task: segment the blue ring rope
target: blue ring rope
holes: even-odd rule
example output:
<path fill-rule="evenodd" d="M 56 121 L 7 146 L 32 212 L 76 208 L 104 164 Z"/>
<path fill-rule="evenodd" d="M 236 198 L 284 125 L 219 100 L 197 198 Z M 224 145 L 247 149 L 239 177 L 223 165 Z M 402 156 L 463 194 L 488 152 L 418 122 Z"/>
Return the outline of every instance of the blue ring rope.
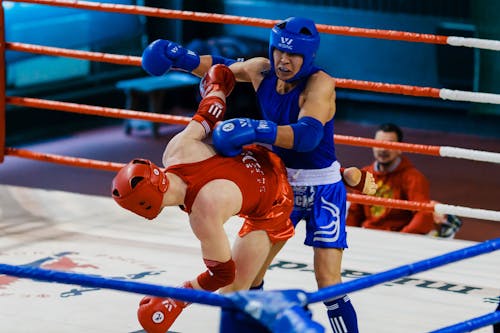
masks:
<path fill-rule="evenodd" d="M 22 278 L 29 278 L 42 281 L 79 285 L 87 287 L 103 288 L 161 297 L 171 297 L 177 299 L 209 305 L 225 307 L 232 306 L 232 302 L 224 296 L 206 291 L 163 286 L 133 281 L 127 281 L 107 278 L 84 274 L 51 270 L 34 267 L 27 267 L 4 264 L 0 264 L 0 273 L 14 276 Z"/>
<path fill-rule="evenodd" d="M 27 267 L 4 264 L 0 264 L 0 273 L 20 277 L 44 281 L 111 289 L 161 297 L 170 297 L 187 301 L 216 306 L 231 306 L 232 304 L 225 296 L 205 291 L 162 286 L 138 282 L 118 280 L 83 274 L 50 270 L 34 267 Z M 314 303 L 366 288 L 402 277 L 414 274 L 454 262 L 500 249 L 500 237 L 476 245 L 399 267 L 325 288 L 313 293 L 306 293 L 309 303 Z"/>
<path fill-rule="evenodd" d="M 449 326 L 430 332 L 431 333 L 453 333 L 470 332 L 474 330 L 500 322 L 500 311 L 495 311 L 495 312 L 471 319 Z"/>
<path fill-rule="evenodd" d="M 500 249 L 500 238 L 489 240 L 473 246 L 461 249 L 438 256 L 427 259 L 378 273 L 321 289 L 314 293 L 308 294 L 308 302 L 313 303 L 318 302 L 338 296 L 370 287 L 402 277 L 411 275 L 434 268 L 458 261 L 494 251 Z"/>

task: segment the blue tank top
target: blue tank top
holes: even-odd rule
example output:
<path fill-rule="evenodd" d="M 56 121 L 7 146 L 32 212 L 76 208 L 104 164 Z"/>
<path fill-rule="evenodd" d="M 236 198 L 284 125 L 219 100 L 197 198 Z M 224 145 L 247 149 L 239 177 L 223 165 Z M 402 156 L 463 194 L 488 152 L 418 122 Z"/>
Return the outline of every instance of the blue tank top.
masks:
<path fill-rule="evenodd" d="M 299 99 L 300 95 L 304 90 L 307 82 L 307 78 L 301 81 L 296 87 L 286 94 L 280 94 L 276 92 L 277 77 L 274 72 L 269 72 L 264 78 L 257 90 L 257 96 L 261 109 L 263 119 L 272 121 L 279 125 L 289 125 L 297 122 L 300 109 L 299 104 Z M 323 138 L 314 150 L 307 152 L 298 152 L 291 149 L 287 149 L 273 146 L 274 152 L 280 156 L 287 168 L 302 169 L 319 169 L 331 166 L 336 160 L 335 150 L 333 138 L 334 130 L 334 120 L 333 118 L 323 126 Z M 310 73 L 308 77 L 321 69 L 316 67 Z"/>

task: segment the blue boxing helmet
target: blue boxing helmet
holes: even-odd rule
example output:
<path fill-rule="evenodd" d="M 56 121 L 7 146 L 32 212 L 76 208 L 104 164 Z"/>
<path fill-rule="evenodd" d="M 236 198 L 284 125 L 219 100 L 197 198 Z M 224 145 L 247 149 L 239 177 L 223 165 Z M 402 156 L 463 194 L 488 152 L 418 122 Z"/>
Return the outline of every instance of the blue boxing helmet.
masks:
<path fill-rule="evenodd" d="M 274 64 L 273 51 L 275 48 L 283 52 L 294 54 L 299 54 L 303 56 L 303 63 L 301 68 L 298 73 L 286 82 L 291 82 L 302 79 L 309 74 L 313 66 L 315 56 L 320 44 L 320 37 L 315 25 L 314 21 L 306 18 L 294 17 L 290 17 L 276 24 L 272 29 L 270 34 L 269 51 L 269 58 L 271 62 L 271 71 L 275 71 Z"/>

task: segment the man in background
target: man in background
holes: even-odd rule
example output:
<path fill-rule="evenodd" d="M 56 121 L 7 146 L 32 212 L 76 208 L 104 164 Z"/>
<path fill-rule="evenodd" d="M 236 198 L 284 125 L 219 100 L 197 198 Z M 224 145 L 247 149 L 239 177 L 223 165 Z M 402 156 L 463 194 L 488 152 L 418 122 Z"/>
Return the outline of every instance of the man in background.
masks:
<path fill-rule="evenodd" d="M 403 156 L 401 151 L 382 148 L 372 148 L 375 160 L 372 164 L 362 169 L 372 173 L 377 184 L 376 196 L 389 199 L 395 199 L 419 202 L 430 202 L 430 196 L 429 181 L 420 171 L 416 169 L 407 157 Z M 347 225 L 351 226 L 418 234 L 427 234 L 435 228 L 432 213 L 420 211 L 413 211 L 397 209 L 381 206 L 370 206 L 352 203 L 348 210 Z M 403 132 L 396 124 L 385 123 L 378 128 L 375 134 L 375 140 L 398 142 L 403 142 Z"/>

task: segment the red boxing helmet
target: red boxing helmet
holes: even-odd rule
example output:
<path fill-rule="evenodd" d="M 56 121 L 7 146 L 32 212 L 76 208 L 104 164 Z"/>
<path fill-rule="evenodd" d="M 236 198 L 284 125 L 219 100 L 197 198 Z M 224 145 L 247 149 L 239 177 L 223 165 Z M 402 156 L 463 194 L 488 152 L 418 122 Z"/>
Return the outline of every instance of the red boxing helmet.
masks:
<path fill-rule="evenodd" d="M 120 170 L 114 178 L 112 182 L 112 198 L 122 207 L 148 219 L 154 219 L 161 212 L 163 197 L 169 186 L 169 182 L 165 174 L 160 168 L 150 161 L 145 159 L 134 159 Z"/>

